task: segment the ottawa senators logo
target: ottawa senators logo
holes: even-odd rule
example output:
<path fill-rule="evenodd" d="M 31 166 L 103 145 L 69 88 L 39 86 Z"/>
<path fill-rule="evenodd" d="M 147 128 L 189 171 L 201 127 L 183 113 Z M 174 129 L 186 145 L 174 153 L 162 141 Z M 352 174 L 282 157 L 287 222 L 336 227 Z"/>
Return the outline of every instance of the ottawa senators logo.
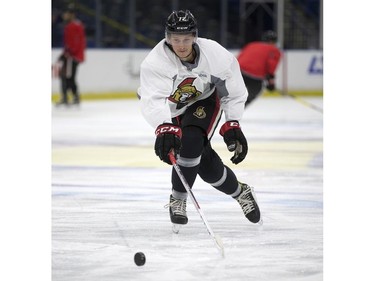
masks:
<path fill-rule="evenodd" d="M 203 106 L 199 106 L 193 114 L 196 117 L 200 119 L 204 119 L 206 116 L 206 111 L 205 113 L 204 108 Z"/>
<path fill-rule="evenodd" d="M 181 106 L 182 107 L 188 103 L 189 101 L 193 100 L 202 94 L 202 92 L 198 91 L 196 87 L 193 83 L 196 78 L 186 78 L 177 86 L 177 90 L 168 98 L 171 102 L 180 104 Z"/>

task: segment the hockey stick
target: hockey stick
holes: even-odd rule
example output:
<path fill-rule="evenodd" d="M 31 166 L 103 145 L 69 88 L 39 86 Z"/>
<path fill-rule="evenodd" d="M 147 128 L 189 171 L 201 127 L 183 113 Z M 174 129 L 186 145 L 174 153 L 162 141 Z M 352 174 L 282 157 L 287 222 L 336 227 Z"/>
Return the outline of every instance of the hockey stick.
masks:
<path fill-rule="evenodd" d="M 173 166 L 183 185 L 187 192 L 190 199 L 193 203 L 203 222 L 204 223 L 209 234 L 214 240 L 215 244 L 223 257 L 225 257 L 224 252 L 224 247 L 222 242 L 219 236 L 215 235 L 213 231 L 209 225 L 208 222 L 205 217 L 203 212 L 198 203 L 190 187 L 182 173 L 181 169 L 178 165 L 176 160 L 172 152 L 169 153 L 169 158 L 172 163 Z"/>
<path fill-rule="evenodd" d="M 304 105 L 310 108 L 323 114 L 323 109 L 308 102 L 294 95 L 288 93 L 282 92 L 281 95 L 290 97 Z"/>

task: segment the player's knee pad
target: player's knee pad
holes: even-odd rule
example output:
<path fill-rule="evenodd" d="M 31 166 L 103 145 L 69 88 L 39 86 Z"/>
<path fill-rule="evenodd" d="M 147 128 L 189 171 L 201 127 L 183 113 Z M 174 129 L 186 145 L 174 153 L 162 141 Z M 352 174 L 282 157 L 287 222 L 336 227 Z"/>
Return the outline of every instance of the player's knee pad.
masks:
<path fill-rule="evenodd" d="M 201 158 L 201 162 L 199 170 L 199 174 L 202 179 L 206 182 L 211 184 L 217 181 L 223 176 L 224 166 L 224 165 L 221 159 L 217 153 L 211 148 L 210 144 L 208 144 L 205 148 L 202 154 Z"/>

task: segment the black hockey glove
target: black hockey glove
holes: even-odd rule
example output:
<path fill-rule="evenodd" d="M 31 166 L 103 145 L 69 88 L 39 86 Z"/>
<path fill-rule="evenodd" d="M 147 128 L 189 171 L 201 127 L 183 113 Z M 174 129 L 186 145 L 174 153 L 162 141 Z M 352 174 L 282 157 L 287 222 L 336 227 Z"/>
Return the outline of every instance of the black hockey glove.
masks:
<path fill-rule="evenodd" d="M 244 160 L 247 154 L 248 150 L 247 141 L 241 129 L 238 121 L 228 121 L 223 124 L 221 128 L 219 133 L 223 137 L 229 151 L 232 152 L 234 151 L 234 156 L 230 159 L 234 164 L 238 164 Z"/>
<path fill-rule="evenodd" d="M 274 91 L 275 89 L 275 79 L 274 75 L 268 74 L 266 77 L 266 88 L 270 91 Z"/>
<path fill-rule="evenodd" d="M 182 131 L 180 127 L 169 123 L 165 123 L 158 126 L 155 132 L 156 136 L 155 146 L 154 147 L 156 155 L 163 161 L 171 165 L 172 164 L 168 155 L 172 148 L 175 155 L 179 153 L 181 145 L 181 141 Z"/>

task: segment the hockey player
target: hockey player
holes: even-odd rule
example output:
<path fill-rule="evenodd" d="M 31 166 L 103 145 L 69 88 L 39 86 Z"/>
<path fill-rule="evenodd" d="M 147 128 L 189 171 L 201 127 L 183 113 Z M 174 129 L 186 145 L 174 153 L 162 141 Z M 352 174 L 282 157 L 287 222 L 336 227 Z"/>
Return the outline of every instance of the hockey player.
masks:
<path fill-rule="evenodd" d="M 211 146 L 210 141 L 224 110 L 226 120 L 220 130 L 229 151 L 235 152 L 231 160 L 235 165 L 244 160 L 248 150 L 247 141 L 241 129 L 239 122 L 243 114 L 247 93 L 237 60 L 234 56 L 215 41 L 198 37 L 197 23 L 191 11 L 172 11 L 167 20 L 165 28 L 165 39 L 161 40 L 151 51 L 141 64 L 140 75 L 140 86 L 138 93 L 141 103 L 141 110 L 144 117 L 155 130 L 156 138 L 154 147 L 156 155 L 164 162 L 171 164 L 168 155 L 170 151 L 174 152 L 179 166 L 190 187 L 192 187 L 197 175 L 218 190 L 236 199 L 241 206 L 247 219 L 254 223 L 258 223 L 261 217 L 253 188 L 244 183 L 238 182 L 235 174 L 228 166 L 224 165 L 221 159 Z M 175 170 L 172 168 L 172 191 L 170 196 L 169 209 L 171 222 L 175 224 L 185 224 L 189 221 L 186 212 L 186 205 L 187 193 Z"/>
<path fill-rule="evenodd" d="M 248 44 L 239 52 L 238 59 L 243 77 L 245 83 L 248 91 L 248 96 L 245 104 L 246 108 L 255 98 L 261 94 L 264 88 L 264 83 L 269 91 L 275 91 L 275 72 L 281 58 L 281 51 L 276 47 L 277 35 L 273 30 L 268 30 L 263 34 L 262 41 L 256 41 Z"/>
<path fill-rule="evenodd" d="M 64 13 L 63 18 L 66 23 L 63 37 L 64 47 L 63 52 L 58 59 L 62 66 L 59 74 L 61 82 L 61 100 L 55 105 L 68 105 L 68 91 L 71 90 L 73 97 L 73 104 L 79 105 L 80 101 L 80 97 L 76 80 L 76 76 L 79 64 L 84 61 L 84 54 L 86 47 L 86 37 L 84 27 L 82 23 L 76 16 L 74 7 L 71 3 Z"/>

